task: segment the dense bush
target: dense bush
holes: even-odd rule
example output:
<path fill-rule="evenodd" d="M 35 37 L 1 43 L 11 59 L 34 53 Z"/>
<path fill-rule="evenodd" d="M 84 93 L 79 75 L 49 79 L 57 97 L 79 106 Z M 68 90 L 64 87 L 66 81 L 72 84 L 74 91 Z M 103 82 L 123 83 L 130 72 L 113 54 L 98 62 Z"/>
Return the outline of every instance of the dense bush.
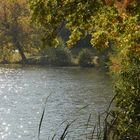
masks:
<path fill-rule="evenodd" d="M 117 93 L 116 102 L 118 109 L 116 112 L 114 124 L 115 124 L 115 129 L 118 131 L 115 131 L 116 135 L 117 135 L 119 140 L 139 140 L 140 138 L 140 62 L 139 57 L 133 54 L 131 50 L 131 53 L 129 53 L 126 59 L 122 60 L 121 65 L 121 69 L 117 76 L 116 74 L 115 77 L 115 92 Z"/>
<path fill-rule="evenodd" d="M 87 49 L 82 49 L 80 53 L 79 54 L 78 58 L 79 64 L 81 67 L 88 67 L 92 66 L 92 57 L 90 51 Z"/>
<path fill-rule="evenodd" d="M 59 47 L 57 48 L 49 47 L 44 50 L 43 51 L 42 55 L 43 55 L 41 59 L 41 63 L 44 64 L 46 64 L 56 66 L 66 66 L 70 64 L 71 62 L 71 58 L 69 53 L 68 50 L 64 49 L 66 48 L 61 48 Z"/>

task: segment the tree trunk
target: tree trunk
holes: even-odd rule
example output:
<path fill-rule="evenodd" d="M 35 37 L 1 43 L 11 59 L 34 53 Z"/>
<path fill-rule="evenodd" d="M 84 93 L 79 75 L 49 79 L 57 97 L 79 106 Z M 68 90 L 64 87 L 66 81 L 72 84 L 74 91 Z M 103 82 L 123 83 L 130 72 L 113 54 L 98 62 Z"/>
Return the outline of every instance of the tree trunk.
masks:
<path fill-rule="evenodd" d="M 28 61 L 21 46 L 17 39 L 16 38 L 15 36 L 13 39 L 13 43 L 19 52 L 20 55 L 22 59 L 22 63 L 25 64 L 29 63 L 28 62 Z"/>
<path fill-rule="evenodd" d="M 16 44 L 16 48 L 17 48 L 22 59 L 22 63 L 27 64 L 28 62 L 26 57 L 24 53 L 22 48 L 21 47 L 19 43 Z"/>

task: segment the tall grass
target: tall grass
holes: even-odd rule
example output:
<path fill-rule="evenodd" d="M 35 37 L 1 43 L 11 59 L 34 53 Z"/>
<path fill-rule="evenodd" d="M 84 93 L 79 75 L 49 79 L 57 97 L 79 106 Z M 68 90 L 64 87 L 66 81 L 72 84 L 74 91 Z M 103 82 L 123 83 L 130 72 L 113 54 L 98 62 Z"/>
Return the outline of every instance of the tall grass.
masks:
<path fill-rule="evenodd" d="M 40 136 L 41 128 L 44 116 L 46 108 L 46 105 L 49 98 L 51 94 L 46 98 L 44 105 L 43 110 L 39 124 L 38 133 L 38 140 L 40 140 Z"/>
<path fill-rule="evenodd" d="M 110 128 L 113 124 L 113 121 L 110 121 L 109 117 L 113 117 L 111 112 L 110 109 L 114 100 L 116 96 L 116 94 L 110 102 L 108 107 L 106 111 L 102 113 L 98 113 L 98 117 L 96 122 L 94 123 L 96 124 L 92 124 L 90 120 L 91 120 L 92 115 L 93 114 L 89 113 L 90 114 L 88 118 L 85 127 L 86 125 L 84 136 L 85 140 L 109 140 L 109 135 L 108 137 L 110 129 Z M 62 124 L 67 123 L 65 126 L 65 127 L 62 132 L 61 135 L 58 136 L 55 132 L 51 139 L 52 140 L 70 140 L 68 139 L 72 140 L 69 134 L 72 132 L 71 129 L 72 124 L 78 120 L 78 118 L 75 119 L 72 120 L 74 121 L 68 122 L 67 120 L 63 121 L 60 125 L 60 130 L 62 125 Z M 41 128 L 43 121 L 44 116 L 45 114 L 46 106 L 48 99 L 50 95 L 46 98 L 46 99 L 45 103 L 41 117 L 39 124 L 38 135 L 38 140 L 40 140 L 40 136 Z M 84 109 L 90 105 L 85 105 L 87 106 L 82 107 L 79 111 L 83 109 Z M 91 125 L 92 127 L 91 129 L 90 127 L 90 131 L 89 133 L 89 129 L 88 129 Z M 105 118 L 103 122 L 101 120 L 103 119 L 101 118 Z M 110 120 L 115 120 L 114 118 Z M 78 140 L 80 139 L 78 138 L 77 138 Z M 76 140 L 75 138 L 74 140 Z"/>

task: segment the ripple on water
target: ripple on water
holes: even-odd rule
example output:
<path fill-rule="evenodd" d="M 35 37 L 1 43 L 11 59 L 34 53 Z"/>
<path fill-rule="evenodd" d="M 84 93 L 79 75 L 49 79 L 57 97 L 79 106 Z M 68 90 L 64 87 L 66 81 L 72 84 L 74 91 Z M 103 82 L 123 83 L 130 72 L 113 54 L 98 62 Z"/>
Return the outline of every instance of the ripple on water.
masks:
<path fill-rule="evenodd" d="M 75 130 L 71 134 L 75 139 L 79 137 L 80 140 L 84 139 L 85 127 L 85 122 L 87 122 L 90 113 L 92 114 L 91 123 L 94 124 L 97 117 L 98 112 L 103 111 L 105 107 L 112 96 L 111 87 L 108 78 L 103 74 L 93 69 L 69 68 L 30 68 L 0 68 L 0 139 L 5 140 L 15 140 L 19 139 L 24 140 L 33 140 L 37 139 L 37 136 L 39 121 L 41 117 L 43 109 L 45 105 L 46 98 L 50 95 L 48 99 L 46 104 L 46 108 L 43 122 L 41 130 L 41 136 L 42 140 L 46 140 L 50 136 L 52 136 L 55 132 L 59 135 L 63 130 L 66 126 L 67 123 L 73 121 L 71 120 L 77 119 L 72 126 L 71 131 Z M 81 133 L 81 137 L 77 136 Z M 61 123 L 65 121 L 64 125 Z M 87 104 L 88 106 L 84 108 Z"/>

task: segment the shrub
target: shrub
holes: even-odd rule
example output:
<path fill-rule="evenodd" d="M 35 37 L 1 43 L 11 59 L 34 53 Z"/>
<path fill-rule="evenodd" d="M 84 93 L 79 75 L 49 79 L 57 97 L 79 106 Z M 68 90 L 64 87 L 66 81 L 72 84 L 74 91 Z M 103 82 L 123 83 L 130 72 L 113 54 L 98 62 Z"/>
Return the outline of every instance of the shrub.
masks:
<path fill-rule="evenodd" d="M 117 108 L 114 109 L 114 120 L 110 121 L 113 122 L 111 128 L 113 131 L 113 136 L 117 136 L 117 140 L 139 140 L 140 136 L 140 47 L 135 45 L 135 46 L 128 47 L 122 52 L 119 47 L 116 54 L 111 59 L 112 65 L 110 69 L 113 75 L 114 83 L 114 91 L 116 94 L 115 101 Z"/>
<path fill-rule="evenodd" d="M 47 64 L 55 66 L 66 66 L 70 64 L 71 62 L 71 58 L 69 53 L 68 50 L 64 49 L 66 48 L 61 48 L 59 47 L 57 48 L 50 47 L 46 48 L 43 52 L 43 57 L 41 59 L 41 63 L 43 64 Z"/>
<path fill-rule="evenodd" d="M 92 57 L 89 50 L 87 49 L 82 49 L 80 53 L 79 54 L 78 58 L 79 62 L 79 65 L 82 67 L 88 67 L 92 66 Z"/>

